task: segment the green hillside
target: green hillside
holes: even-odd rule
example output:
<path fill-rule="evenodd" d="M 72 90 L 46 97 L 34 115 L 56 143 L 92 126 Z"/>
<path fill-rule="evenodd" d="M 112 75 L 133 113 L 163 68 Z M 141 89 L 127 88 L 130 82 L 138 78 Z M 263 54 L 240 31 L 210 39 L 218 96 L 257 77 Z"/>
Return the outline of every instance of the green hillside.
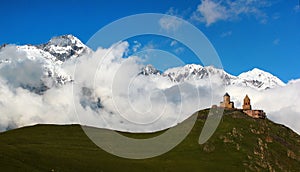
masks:
<path fill-rule="evenodd" d="M 149 159 L 141 160 L 133 160 L 120 158 L 109 154 L 99 148 L 90 141 L 84 133 L 79 125 L 67 125 L 63 126 L 53 125 L 39 125 L 12 130 L 0 134 L 0 171 L 124 171 L 139 171 L 215 171 L 300 171 L 300 136 L 295 133 L 286 127 L 274 123 L 266 119 L 253 119 L 238 111 L 226 111 L 218 128 L 208 142 L 203 145 L 199 145 L 198 141 L 208 110 L 202 110 L 194 115 L 198 115 L 197 121 L 191 132 L 185 140 L 171 151 L 161 156 Z M 121 133 L 127 136 L 138 138 L 151 137 L 160 133 L 146 134 L 137 134 Z"/>

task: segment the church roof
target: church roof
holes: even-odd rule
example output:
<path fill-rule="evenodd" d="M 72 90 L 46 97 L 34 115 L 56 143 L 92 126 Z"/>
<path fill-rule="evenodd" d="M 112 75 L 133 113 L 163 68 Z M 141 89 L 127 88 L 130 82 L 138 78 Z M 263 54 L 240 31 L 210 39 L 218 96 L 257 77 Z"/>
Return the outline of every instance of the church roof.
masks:
<path fill-rule="evenodd" d="M 246 93 L 246 95 L 244 99 L 250 99 Z"/>
<path fill-rule="evenodd" d="M 224 96 L 225 97 L 226 96 L 230 97 L 230 95 L 226 92 Z"/>

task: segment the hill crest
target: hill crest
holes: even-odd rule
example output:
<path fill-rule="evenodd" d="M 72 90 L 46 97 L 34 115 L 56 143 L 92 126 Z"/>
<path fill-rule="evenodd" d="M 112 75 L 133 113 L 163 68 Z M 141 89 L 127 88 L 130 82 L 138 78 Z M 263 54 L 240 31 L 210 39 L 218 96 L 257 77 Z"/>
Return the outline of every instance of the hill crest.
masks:
<path fill-rule="evenodd" d="M 87 138 L 79 125 L 58 126 L 52 125 L 39 125 L 21 128 L 5 132 L 0 134 L 0 148 L 2 153 L 0 157 L 0 162 L 2 169 L 11 170 L 16 170 L 21 169 L 33 171 L 47 170 L 60 171 L 93 171 L 97 170 L 110 171 L 122 170 L 129 171 L 139 171 L 147 169 L 150 171 L 180 171 L 184 170 L 195 171 L 205 171 L 209 170 L 218 171 L 296 171 L 300 170 L 300 136 L 282 125 L 276 124 L 267 119 L 254 119 L 237 110 L 229 110 L 225 109 L 223 117 L 219 126 L 214 134 L 207 142 L 202 145 L 197 143 L 200 132 L 207 117 L 209 109 L 205 109 L 193 114 L 197 116 L 197 121 L 193 129 L 183 142 L 178 145 L 172 150 L 160 156 L 149 159 L 141 160 L 133 160 L 120 158 L 109 154 L 96 146 Z M 142 139 L 159 135 L 162 132 L 156 133 L 143 134 L 123 133 L 119 133 L 129 137 Z M 106 129 L 99 129 L 100 132 Z"/>

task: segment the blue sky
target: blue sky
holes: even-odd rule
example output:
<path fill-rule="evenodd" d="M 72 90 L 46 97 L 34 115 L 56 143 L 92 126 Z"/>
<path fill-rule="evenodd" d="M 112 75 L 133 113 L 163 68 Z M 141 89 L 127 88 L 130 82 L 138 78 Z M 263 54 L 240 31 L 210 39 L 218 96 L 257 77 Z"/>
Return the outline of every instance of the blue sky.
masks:
<path fill-rule="evenodd" d="M 248 71 L 255 67 L 268 71 L 277 76 L 285 82 L 294 79 L 300 78 L 300 15 L 299 0 L 241 0 L 231 1 L 225 0 L 221 1 L 215 0 L 166 0 L 162 1 L 154 0 L 139 0 L 79 1 L 73 0 L 65 1 L 60 1 L 56 0 L 48 1 L 27 1 L 29 0 L 17 1 L 1 1 L 0 12 L 2 20 L 0 31 L 0 44 L 6 43 L 23 44 L 40 44 L 48 41 L 51 37 L 64 34 L 73 34 L 85 43 L 96 32 L 102 27 L 116 20 L 126 16 L 141 13 L 164 13 L 178 16 L 192 23 L 204 33 L 216 49 L 222 61 L 223 66 L 226 71 L 232 74 L 236 75 L 244 71 Z M 183 58 L 189 59 L 189 53 L 182 53 Z M 148 40 L 155 43 L 155 40 Z"/>

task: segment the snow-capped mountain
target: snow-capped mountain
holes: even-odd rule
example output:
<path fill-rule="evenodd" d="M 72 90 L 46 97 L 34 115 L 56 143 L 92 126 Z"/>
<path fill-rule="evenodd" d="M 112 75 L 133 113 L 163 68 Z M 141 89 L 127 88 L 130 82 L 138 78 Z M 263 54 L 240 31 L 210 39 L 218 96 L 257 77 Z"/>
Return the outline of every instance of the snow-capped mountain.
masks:
<path fill-rule="evenodd" d="M 30 86 L 30 85 L 25 86 L 40 94 L 48 88 L 61 85 L 72 81 L 71 76 L 67 75 L 61 67 L 62 64 L 70 59 L 77 58 L 86 53 L 93 52 L 77 38 L 71 35 L 55 36 L 47 43 L 39 45 L 26 45 L 16 46 L 17 50 L 27 58 L 19 58 L 18 61 L 29 60 L 36 62 L 42 66 L 43 70 L 43 75 L 40 79 L 42 82 L 40 88 Z M 219 69 L 212 66 L 203 66 L 195 64 L 189 64 L 182 67 L 171 68 L 163 72 L 160 71 L 151 65 L 147 65 L 143 68 L 141 70 L 140 74 L 152 77 L 159 75 L 163 77 L 167 77 L 171 82 L 182 82 L 194 80 L 201 81 L 210 77 L 215 77 L 220 78 L 224 85 L 233 85 L 251 87 L 260 90 L 277 87 L 286 85 L 280 79 L 269 73 L 256 68 L 250 71 L 243 73 L 238 76 L 231 75 L 222 69 Z M 2 45 L 0 48 L 0 63 L 13 63 L 3 56 L 1 52 L 6 45 Z"/>
<path fill-rule="evenodd" d="M 53 37 L 49 42 L 44 44 L 38 45 L 24 45 L 16 46 L 17 52 L 20 54 L 14 59 L 19 63 L 28 60 L 40 64 L 43 69 L 43 74 L 40 79 L 41 81 L 41 86 L 39 87 L 28 85 L 22 84 L 22 87 L 29 88 L 35 92 L 40 94 L 48 88 L 55 86 L 59 86 L 72 81 L 71 76 L 67 75 L 65 71 L 60 67 L 64 62 L 69 59 L 76 58 L 85 53 L 89 53 L 91 50 L 85 45 L 77 38 L 72 35 L 63 35 L 61 36 Z M 0 63 L 10 63 L 8 64 L 14 63 L 12 59 L 4 56 L 1 52 L 2 48 L 9 46 L 6 44 L 1 46 L 0 51 Z"/>
<path fill-rule="evenodd" d="M 141 70 L 140 74 L 145 75 L 160 75 L 162 72 L 156 69 L 153 65 L 149 64 L 150 65 L 147 65 L 141 69 Z"/>
<path fill-rule="evenodd" d="M 194 64 L 189 64 L 182 67 L 178 67 L 169 69 L 162 73 L 158 73 L 156 69 L 152 66 L 146 66 L 143 70 L 146 75 L 150 75 L 152 71 L 156 71 L 151 74 L 156 75 L 158 74 L 167 77 L 174 82 L 183 82 L 191 80 L 200 80 L 205 79 L 211 77 L 215 77 L 220 78 L 223 83 L 221 84 L 228 85 L 233 85 L 249 87 L 254 88 L 260 90 L 277 87 L 286 85 L 280 79 L 267 72 L 261 70 L 256 68 L 250 71 L 242 73 L 238 76 L 234 76 L 228 73 L 221 69 L 216 68 L 212 66 L 206 66 L 204 67 L 200 65 Z"/>
<path fill-rule="evenodd" d="M 284 86 L 287 85 L 283 82 L 277 77 L 269 73 L 259 69 L 255 68 L 250 71 L 242 73 L 238 76 L 243 82 L 244 85 L 246 86 L 250 85 L 251 86 L 255 86 L 256 88 L 265 89 L 272 88 L 280 86 Z"/>
<path fill-rule="evenodd" d="M 62 61 L 63 62 L 69 59 L 70 58 L 75 58 L 89 51 L 89 48 L 85 45 L 77 38 L 72 35 L 63 35 L 61 36 L 53 37 L 48 43 L 36 46 L 38 47 L 38 48 L 47 52 L 54 56 L 58 60 Z"/>
<path fill-rule="evenodd" d="M 182 67 L 178 67 L 169 69 L 164 72 L 163 74 L 164 76 L 168 76 L 171 80 L 172 81 L 179 82 L 183 82 L 189 80 L 199 80 L 207 78 L 213 76 L 211 75 L 217 76 L 222 79 L 222 80 L 226 85 L 230 85 L 230 81 L 233 79 L 235 79 L 235 76 L 233 76 L 227 73 L 223 70 L 215 68 L 212 66 L 208 66 L 204 67 L 200 65 L 193 64 L 189 64 Z"/>

